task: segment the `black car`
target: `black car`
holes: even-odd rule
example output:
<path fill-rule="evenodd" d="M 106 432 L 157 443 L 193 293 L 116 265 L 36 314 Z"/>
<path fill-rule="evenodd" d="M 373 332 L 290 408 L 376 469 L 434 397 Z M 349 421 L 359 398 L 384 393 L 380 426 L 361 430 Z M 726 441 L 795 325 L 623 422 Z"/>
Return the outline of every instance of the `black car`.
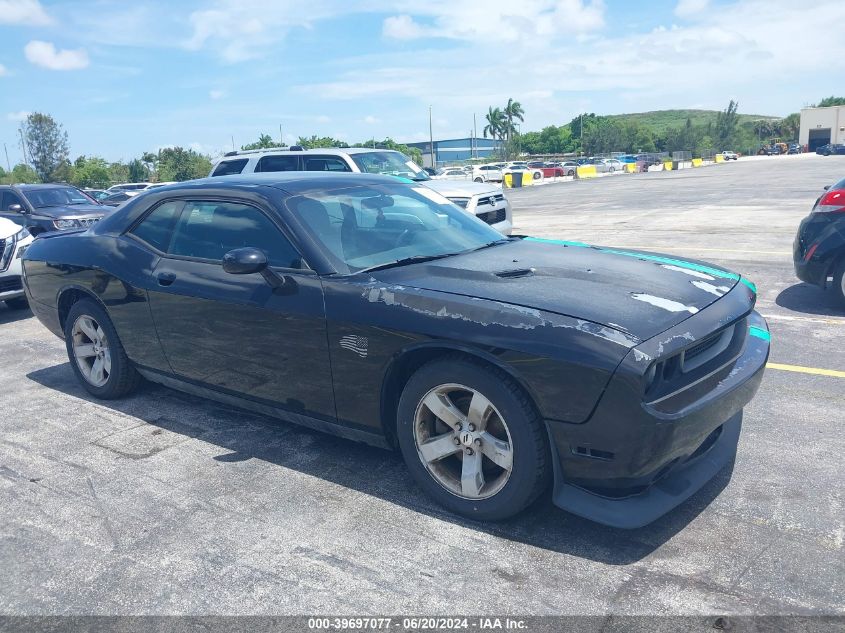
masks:
<path fill-rule="evenodd" d="M 78 189 L 69 185 L 57 184 L 21 184 L 23 185 L 0 186 L 0 217 L 5 217 L 26 228 L 34 235 L 51 231 L 66 230 L 90 226 L 112 210 L 104 207 Z"/>
<path fill-rule="evenodd" d="M 42 236 L 27 250 L 24 261 L 25 287 L 33 311 L 45 326 L 65 340 L 71 366 L 84 388 L 99 398 L 116 398 L 132 392 L 141 378 L 377 446 L 401 449 L 411 474 L 422 488 L 453 512 L 488 521 L 519 513 L 552 483 L 556 505 L 596 521 L 627 528 L 648 524 L 697 491 L 735 456 L 743 409 L 758 389 L 770 348 L 766 323 L 755 310 L 754 284 L 724 269 L 665 256 L 544 239 L 507 238 L 427 188 L 392 176 L 290 172 L 213 178 L 160 188 L 133 199 L 87 231 Z"/>
<path fill-rule="evenodd" d="M 845 144 L 835 144 L 829 143 L 821 146 L 816 149 L 816 153 L 820 155 L 828 156 L 833 155 L 845 155 Z"/>
<path fill-rule="evenodd" d="M 817 199 L 810 213 L 800 224 L 793 246 L 793 258 L 796 275 L 803 281 L 829 289 L 837 296 L 841 304 L 845 307 L 845 178 L 831 186 L 827 187 L 825 193 Z"/>

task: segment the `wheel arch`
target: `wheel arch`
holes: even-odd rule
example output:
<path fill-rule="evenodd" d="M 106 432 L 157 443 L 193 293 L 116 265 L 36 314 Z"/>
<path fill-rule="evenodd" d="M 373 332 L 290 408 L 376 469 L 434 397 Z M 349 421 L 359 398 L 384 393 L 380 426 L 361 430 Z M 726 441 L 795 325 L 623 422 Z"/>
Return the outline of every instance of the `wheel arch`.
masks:
<path fill-rule="evenodd" d="M 388 442 L 393 447 L 397 447 L 396 432 L 398 406 L 402 391 L 410 378 L 420 367 L 432 361 L 449 356 L 461 356 L 490 368 L 504 372 L 509 377 L 523 390 L 531 405 L 540 415 L 536 397 L 529 385 L 511 366 L 485 351 L 466 345 L 439 341 L 419 344 L 405 349 L 396 354 L 389 364 L 382 380 L 380 399 L 380 415 L 383 431 Z"/>
<path fill-rule="evenodd" d="M 109 313 L 104 303 L 94 292 L 89 289 L 77 284 L 73 284 L 62 287 L 57 294 L 56 302 L 59 324 L 63 333 L 64 331 L 67 317 L 73 305 L 82 299 L 89 298 L 93 300 L 108 314 Z"/>

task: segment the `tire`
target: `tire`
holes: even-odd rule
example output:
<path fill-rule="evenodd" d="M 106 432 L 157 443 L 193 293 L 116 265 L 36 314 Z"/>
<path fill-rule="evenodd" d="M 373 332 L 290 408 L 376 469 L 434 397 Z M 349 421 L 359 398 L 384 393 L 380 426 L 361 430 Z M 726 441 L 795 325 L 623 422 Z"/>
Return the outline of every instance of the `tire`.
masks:
<path fill-rule="evenodd" d="M 845 308 L 845 258 L 836 267 L 834 270 L 833 279 L 830 289 L 837 301 L 840 307 Z"/>
<path fill-rule="evenodd" d="M 100 399 L 116 399 L 131 393 L 139 385 L 141 378 L 127 356 L 116 331 L 107 313 L 98 303 L 91 299 L 82 299 L 71 307 L 64 326 L 66 347 L 71 366 L 78 379 L 89 393 Z M 100 372 L 96 373 L 96 362 L 100 361 Z M 84 357 L 76 358 L 80 351 L 86 353 Z M 82 367 L 86 367 L 88 371 L 84 374 Z"/>
<path fill-rule="evenodd" d="M 566 175 L 569 176 L 573 176 L 575 175 L 575 171 L 573 170 L 569 170 Z"/>
<path fill-rule="evenodd" d="M 479 183 L 483 183 L 484 181 L 485 180 L 481 177 L 476 177 L 474 180 L 474 182 Z"/>
<path fill-rule="evenodd" d="M 5 300 L 7 307 L 12 310 L 21 310 L 29 308 L 26 297 L 16 297 L 18 298 L 9 299 Z"/>
<path fill-rule="evenodd" d="M 543 178 L 543 174 L 540 172 L 535 172 L 533 175 L 533 176 L 535 180 L 539 180 Z"/>
<path fill-rule="evenodd" d="M 457 355 L 429 362 L 414 373 L 403 390 L 397 412 L 397 435 L 404 459 L 413 478 L 434 500 L 456 514 L 477 520 L 494 521 L 506 519 L 522 511 L 546 489 L 551 478 L 551 458 L 544 424 L 526 395 L 508 375 L 472 359 Z M 478 402 L 487 415 L 480 416 L 468 415 L 470 402 Z M 433 437 L 440 441 L 434 449 L 430 443 Z M 434 409 L 451 421 L 448 426 Z M 469 423 L 472 418 L 480 425 L 473 429 Z M 429 460 L 422 455 L 428 451 Z M 495 463 L 488 455 L 497 457 Z M 432 410 L 427 403 L 435 403 Z"/>

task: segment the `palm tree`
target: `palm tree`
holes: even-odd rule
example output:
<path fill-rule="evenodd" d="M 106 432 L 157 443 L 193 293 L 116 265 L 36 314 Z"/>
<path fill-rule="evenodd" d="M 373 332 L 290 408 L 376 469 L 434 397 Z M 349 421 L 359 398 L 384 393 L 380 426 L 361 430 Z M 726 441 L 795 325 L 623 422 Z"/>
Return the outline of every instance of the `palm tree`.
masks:
<path fill-rule="evenodd" d="M 524 123 L 524 110 L 519 102 L 509 98 L 507 104 L 504 109 L 503 114 L 506 120 L 506 133 L 509 141 L 516 128 L 514 122 L 516 120 Z"/>
<path fill-rule="evenodd" d="M 506 121 L 505 115 L 499 107 L 493 108 L 492 106 L 488 108 L 488 112 L 485 117 L 487 121 L 487 125 L 483 128 L 483 135 L 486 139 L 488 133 L 491 138 L 502 140 L 505 131 Z"/>

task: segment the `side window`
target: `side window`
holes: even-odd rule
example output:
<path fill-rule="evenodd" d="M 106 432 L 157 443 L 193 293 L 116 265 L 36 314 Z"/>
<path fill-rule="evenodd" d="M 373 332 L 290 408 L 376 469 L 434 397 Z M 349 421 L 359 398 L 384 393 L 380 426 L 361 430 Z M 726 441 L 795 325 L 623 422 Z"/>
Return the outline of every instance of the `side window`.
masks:
<path fill-rule="evenodd" d="M 236 160 L 224 161 L 219 163 L 212 174 L 212 176 L 222 176 L 240 174 L 247 163 L 249 159 L 238 159 Z"/>
<path fill-rule="evenodd" d="M 221 261 L 225 253 L 236 248 L 253 247 L 264 251 L 271 266 L 294 268 L 300 267 L 300 255 L 269 218 L 256 208 L 241 203 L 209 201 L 192 201 L 187 203 L 177 223 L 169 253 L 175 255 Z"/>
<path fill-rule="evenodd" d="M 296 155 L 286 155 L 284 156 L 274 155 L 263 156 L 258 162 L 254 172 L 274 172 L 295 171 L 299 171 L 299 157 Z"/>
<path fill-rule="evenodd" d="M 24 208 L 23 201 L 15 194 L 11 191 L 4 191 L 0 197 L 0 210 L 5 211 L 9 211 L 9 207 L 16 204 L 21 205 L 22 208 Z"/>
<path fill-rule="evenodd" d="M 138 224 L 130 233 L 161 252 L 167 252 L 173 229 L 174 221 L 183 205 L 182 201 L 168 201 L 157 207 Z M 112 201 L 119 201 L 118 196 L 109 196 Z M 129 197 L 124 194 L 120 194 L 125 199 Z"/>
<path fill-rule="evenodd" d="M 344 172 L 350 172 L 351 170 L 344 160 L 338 157 L 326 156 L 307 156 L 305 159 L 305 171 L 321 171 Z"/>

